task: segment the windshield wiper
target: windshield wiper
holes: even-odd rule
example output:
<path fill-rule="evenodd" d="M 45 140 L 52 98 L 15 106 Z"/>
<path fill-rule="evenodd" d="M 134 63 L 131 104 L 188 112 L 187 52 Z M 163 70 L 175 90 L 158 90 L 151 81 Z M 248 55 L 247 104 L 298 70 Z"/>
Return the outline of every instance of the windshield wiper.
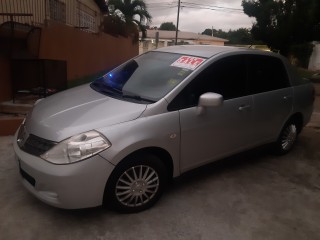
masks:
<path fill-rule="evenodd" d="M 155 101 L 153 100 L 147 99 L 142 97 L 138 95 L 127 95 L 125 94 L 121 96 L 124 98 L 128 98 L 140 101 L 143 101 L 151 103 L 155 103 Z"/>
<path fill-rule="evenodd" d="M 123 92 L 119 89 L 106 84 L 100 81 L 93 81 L 90 86 L 95 90 L 99 92 L 104 93 L 110 94 L 114 96 L 118 96 L 118 95 L 122 96 Z"/>
<path fill-rule="evenodd" d="M 113 92 L 113 93 L 117 93 L 122 95 L 122 91 L 114 87 L 108 85 L 104 85 L 103 87 Z"/>

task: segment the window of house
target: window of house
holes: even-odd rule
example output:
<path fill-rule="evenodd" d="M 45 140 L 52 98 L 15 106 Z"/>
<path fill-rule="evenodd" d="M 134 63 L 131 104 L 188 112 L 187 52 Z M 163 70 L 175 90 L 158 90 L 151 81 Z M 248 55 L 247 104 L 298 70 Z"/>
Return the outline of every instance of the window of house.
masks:
<path fill-rule="evenodd" d="M 66 4 L 58 0 L 49 0 L 50 13 L 50 17 L 53 21 L 54 20 L 61 22 L 66 23 Z"/>
<path fill-rule="evenodd" d="M 79 17 L 80 27 L 84 27 L 88 30 L 91 31 L 95 31 L 95 17 L 86 12 L 82 10 L 79 10 Z"/>
<path fill-rule="evenodd" d="M 91 32 L 95 32 L 97 30 L 96 27 L 96 20 L 97 12 L 92 9 L 86 5 L 80 2 L 78 2 L 77 13 L 78 11 L 77 21 L 78 19 L 78 27 L 83 28 L 83 29 Z"/>

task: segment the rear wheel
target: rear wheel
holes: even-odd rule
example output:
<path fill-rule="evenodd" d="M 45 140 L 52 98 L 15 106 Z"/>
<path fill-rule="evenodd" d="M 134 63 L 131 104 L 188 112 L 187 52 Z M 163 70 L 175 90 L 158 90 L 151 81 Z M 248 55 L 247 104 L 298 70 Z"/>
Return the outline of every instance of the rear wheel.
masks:
<path fill-rule="evenodd" d="M 110 177 L 106 187 L 105 196 L 105 204 L 110 205 L 119 212 L 130 213 L 142 211 L 149 208 L 155 204 L 160 197 L 167 182 L 167 175 L 165 167 L 159 158 L 153 155 L 147 154 L 140 154 L 127 158 L 117 166 Z"/>
<path fill-rule="evenodd" d="M 278 139 L 275 145 L 276 150 L 278 154 L 285 154 L 291 150 L 296 142 L 298 135 L 298 128 L 297 124 L 293 121 L 291 121 L 287 123 L 282 130 Z"/>

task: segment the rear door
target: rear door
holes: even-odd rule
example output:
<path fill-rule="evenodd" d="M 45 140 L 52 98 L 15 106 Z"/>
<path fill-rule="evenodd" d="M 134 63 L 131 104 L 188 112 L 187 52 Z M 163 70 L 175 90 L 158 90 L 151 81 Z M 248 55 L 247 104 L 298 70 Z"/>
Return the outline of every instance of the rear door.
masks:
<path fill-rule="evenodd" d="M 250 90 L 249 90 L 253 97 L 254 105 L 254 117 L 252 127 L 254 134 L 255 142 L 258 144 L 274 141 L 278 136 L 284 124 L 291 114 L 293 101 L 293 90 L 290 86 L 288 76 L 282 60 L 276 57 L 256 55 L 248 55 L 248 73 Z"/>
<path fill-rule="evenodd" d="M 172 102 L 169 106 L 169 110 L 179 110 L 180 116 L 181 138 L 181 157 L 180 166 L 181 172 L 188 170 L 220 157 L 232 154 L 252 144 L 252 130 L 251 132 L 253 102 L 252 97 L 247 95 L 246 76 L 246 68 L 244 56 L 238 55 L 226 57 L 215 62 L 195 78 Z M 197 106 L 200 95 L 207 92 L 213 92 L 221 94 L 224 98 L 223 106 L 218 107 L 207 107 L 203 114 L 197 114 Z"/>

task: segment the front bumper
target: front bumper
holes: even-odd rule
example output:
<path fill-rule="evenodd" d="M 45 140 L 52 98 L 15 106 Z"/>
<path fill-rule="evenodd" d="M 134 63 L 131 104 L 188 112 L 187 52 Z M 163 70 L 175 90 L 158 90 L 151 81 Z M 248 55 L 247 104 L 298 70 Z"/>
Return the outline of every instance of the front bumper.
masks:
<path fill-rule="evenodd" d="M 93 157 L 79 162 L 65 165 L 58 165 L 50 163 L 38 157 L 29 154 L 21 150 L 17 144 L 15 135 L 14 145 L 14 149 L 19 166 L 23 184 L 31 193 L 44 202 L 50 205 L 61 208 L 70 209 L 75 209 L 93 207 L 101 205 L 103 202 L 103 197 L 106 183 L 114 167 L 114 166 L 99 155 Z"/>

